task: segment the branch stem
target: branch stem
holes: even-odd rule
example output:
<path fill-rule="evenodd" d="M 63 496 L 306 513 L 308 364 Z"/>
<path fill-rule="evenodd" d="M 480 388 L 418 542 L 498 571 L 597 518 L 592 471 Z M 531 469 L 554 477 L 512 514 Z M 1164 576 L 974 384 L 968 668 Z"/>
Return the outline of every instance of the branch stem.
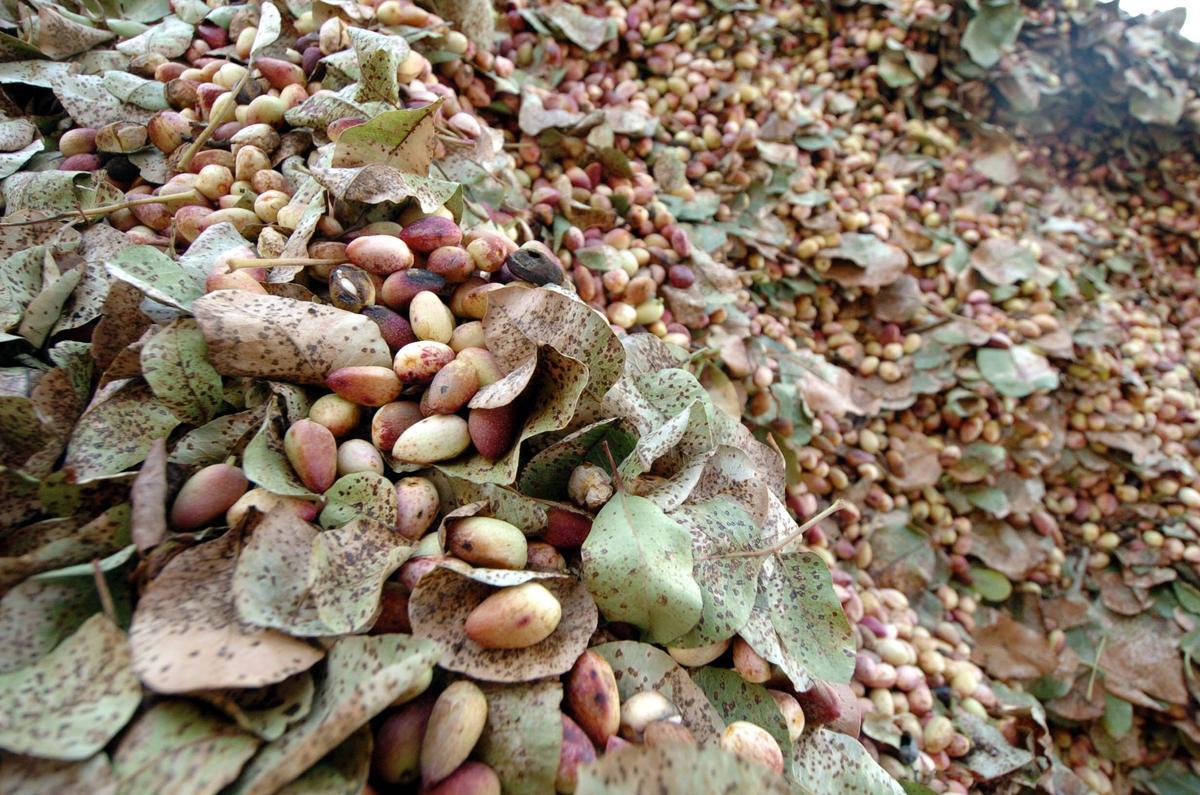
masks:
<path fill-rule="evenodd" d="M 344 264 L 345 259 L 326 259 L 303 257 L 281 257 L 279 258 L 231 258 L 226 262 L 231 269 L 266 267 L 279 267 L 298 266 L 302 267 Z"/>
<path fill-rule="evenodd" d="M 845 501 L 838 499 L 829 506 L 804 522 L 798 528 L 783 539 L 768 547 L 762 549 L 741 551 L 705 556 L 700 560 L 714 560 L 753 557 L 763 557 L 779 553 L 802 536 L 805 532 L 831 515 L 849 506 Z"/>
<path fill-rule="evenodd" d="M 182 172 L 188 171 L 191 162 L 202 146 L 214 135 L 217 128 L 230 119 L 223 118 L 225 114 L 211 115 L 207 124 L 185 152 L 181 158 L 177 167 L 177 171 Z M 236 105 L 236 97 L 246 85 L 251 73 L 249 66 L 242 77 L 230 92 Z"/>
<path fill-rule="evenodd" d="M 189 201 L 198 197 L 199 193 L 194 188 L 181 192 L 162 195 L 142 196 L 117 203 L 69 212 L 43 218 L 17 222 L 0 223 L 0 227 L 26 226 L 72 219 L 77 219 L 81 216 L 88 221 L 106 216 L 117 211 L 150 204 L 165 204 L 177 201 Z"/>

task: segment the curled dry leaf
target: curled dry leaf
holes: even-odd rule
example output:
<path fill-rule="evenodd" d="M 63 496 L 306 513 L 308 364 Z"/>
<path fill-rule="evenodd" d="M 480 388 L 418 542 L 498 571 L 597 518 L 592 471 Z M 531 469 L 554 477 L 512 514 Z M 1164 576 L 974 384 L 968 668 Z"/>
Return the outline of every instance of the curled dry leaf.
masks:
<path fill-rule="evenodd" d="M 242 767 L 258 748 L 259 740 L 205 708 L 186 701 L 164 701 L 155 705 L 137 719 L 123 736 L 113 755 L 113 770 L 121 792 L 168 792 L 183 795 L 214 795 L 236 778 Z"/>
<path fill-rule="evenodd" d="M 512 286 L 488 293 L 488 310 L 483 321 L 486 340 L 502 369 L 510 371 L 536 351 L 538 345 L 548 345 L 560 353 L 583 363 L 589 376 L 586 392 L 599 402 L 621 374 L 625 359 L 624 350 L 605 317 L 573 296 L 550 285 L 536 289 Z"/>
<path fill-rule="evenodd" d="M 270 795 L 292 781 L 384 709 L 399 699 L 408 700 L 417 696 L 428 686 L 438 653 L 436 645 L 426 640 L 403 635 L 383 635 L 374 637 L 358 636 L 342 638 L 330 650 L 321 682 L 308 717 L 285 734 L 262 749 L 230 790 L 231 795 Z"/>
<path fill-rule="evenodd" d="M 432 212 L 442 206 L 453 204 L 455 195 L 460 193 L 461 188 L 457 183 L 405 171 L 384 163 L 369 163 L 360 167 L 344 168 L 314 168 L 312 172 L 315 179 L 335 197 L 341 200 L 375 205 L 387 202 L 400 203 L 410 198 L 416 198 L 423 211 Z"/>
<path fill-rule="evenodd" d="M 716 743 L 725 725 L 720 715 L 682 667 L 663 650 L 652 645 L 629 641 L 621 641 L 594 646 L 591 650 L 604 657 L 613 669 L 622 702 L 639 692 L 656 689 L 679 709 L 683 722 L 701 745 Z"/>
<path fill-rule="evenodd" d="M 183 551 L 170 562 L 144 592 L 134 614 L 130 635 L 134 671 L 147 687 L 163 694 L 197 690 L 270 685 L 312 667 L 323 655 L 321 650 L 276 631 L 246 626 L 239 617 L 234 601 L 233 581 L 241 539 L 238 531 L 230 531 L 220 538 Z"/>
<path fill-rule="evenodd" d="M 575 415 L 581 397 L 589 383 L 589 371 L 579 361 L 547 345 L 537 350 L 536 357 L 529 359 L 503 379 L 484 388 L 471 399 L 470 408 L 495 408 L 515 403 L 524 410 L 525 418 L 520 431 L 508 453 L 497 461 L 490 461 L 479 453 L 461 462 L 439 465 L 439 469 L 451 476 L 481 483 L 512 484 L 517 478 L 522 443 L 537 436 L 567 427 Z"/>
<path fill-rule="evenodd" d="M 479 759 L 490 766 L 499 777 L 503 791 L 515 795 L 539 795 L 553 790 L 559 763 L 562 740 L 562 721 L 560 709 L 563 693 L 561 681 L 552 681 L 515 684 L 482 684 L 481 688 L 487 698 L 487 721 L 475 751 Z"/>
<path fill-rule="evenodd" d="M 166 452 L 166 441 L 160 438 L 154 441 L 130 489 L 131 515 L 131 536 L 139 551 L 143 552 L 157 545 L 164 537 L 167 529 L 166 508 L 167 491 Z"/>
<path fill-rule="evenodd" d="M 126 635 L 105 616 L 97 614 L 82 625 L 72 636 L 35 664 L 0 676 L 0 746 L 8 751 L 61 760 L 83 760 L 100 751 L 132 716 L 141 700 L 141 689 L 132 671 Z"/>
<path fill-rule="evenodd" d="M 233 290 L 222 290 L 205 295 L 194 302 L 192 310 L 208 344 L 208 358 L 217 371 L 225 375 L 261 377 L 308 384 L 321 384 L 330 371 L 344 367 L 361 365 L 390 366 L 392 357 L 375 324 L 367 317 L 310 302 Z"/>
<path fill-rule="evenodd" d="M 596 608 L 586 588 L 572 577 L 547 573 L 477 569 L 461 572 L 439 567 L 423 577 L 411 595 L 408 611 L 414 635 L 431 639 L 441 648 L 440 666 L 484 681 L 499 682 L 522 682 L 566 672 L 585 649 L 598 621 Z M 464 628 L 467 615 L 498 587 L 515 585 L 536 579 L 557 598 L 561 606 L 562 617 L 555 631 L 543 641 L 524 649 L 483 649 L 466 636 Z"/>
<path fill-rule="evenodd" d="M 595 762 L 580 769 L 576 795 L 621 795 L 625 793 L 659 793 L 663 795 L 690 795 L 701 792 L 713 795 L 738 795 L 749 791 L 766 795 L 784 795 L 793 791 L 783 778 L 764 766 L 743 759 L 714 747 L 699 747 L 684 743 L 668 743 L 660 746 L 633 745 L 606 754 Z"/>

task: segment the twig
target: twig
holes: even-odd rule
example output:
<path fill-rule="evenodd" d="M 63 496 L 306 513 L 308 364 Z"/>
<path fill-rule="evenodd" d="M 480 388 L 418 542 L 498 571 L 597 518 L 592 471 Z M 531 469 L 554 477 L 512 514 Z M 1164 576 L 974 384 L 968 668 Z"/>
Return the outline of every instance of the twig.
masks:
<path fill-rule="evenodd" d="M 177 193 L 141 197 L 122 202 L 86 209 L 79 210 L 38 219 L 24 221 L 0 223 L 0 227 L 9 227 L 24 226 L 72 219 L 81 216 L 86 220 L 92 220 L 92 216 L 99 218 L 121 210 L 151 204 L 164 204 L 176 201 L 188 201 L 196 198 L 200 195 L 194 188 Z"/>
<path fill-rule="evenodd" d="M 334 265 L 342 264 L 348 260 L 343 258 L 339 259 L 299 257 L 283 257 L 279 258 L 232 258 L 226 261 L 230 269 L 265 267 L 300 267 Z"/>
<path fill-rule="evenodd" d="M 741 551 L 712 555 L 703 556 L 700 560 L 714 560 L 753 557 L 763 557 L 779 553 L 804 534 L 808 530 L 831 515 L 849 506 L 844 500 L 838 499 L 829 506 L 803 523 L 798 528 L 783 539 L 768 547 L 762 549 Z"/>
<path fill-rule="evenodd" d="M 114 625 L 117 624 L 117 619 L 115 607 L 104 573 L 101 568 L 99 559 L 93 559 L 92 562 L 93 573 L 97 589 L 103 612 Z"/>
<path fill-rule="evenodd" d="M 626 491 L 616 463 L 607 440 L 603 440 L 602 446 L 611 468 L 611 474 L 618 491 L 622 493 L 626 493 Z"/>
<path fill-rule="evenodd" d="M 1099 669 L 1101 656 L 1102 656 L 1107 640 L 1108 635 L 1103 635 L 1097 647 L 1095 658 L 1091 665 L 1092 670 L 1089 679 L 1086 694 L 1088 703 L 1092 700 L 1094 686 Z"/>
<path fill-rule="evenodd" d="M 182 172 L 187 171 L 193 158 L 204 144 L 212 137 L 218 127 L 226 121 L 221 115 L 211 115 L 207 124 L 185 152 L 178 163 L 177 171 Z M 236 98 L 248 81 L 253 67 L 248 67 L 242 77 L 230 92 L 236 106 Z"/>

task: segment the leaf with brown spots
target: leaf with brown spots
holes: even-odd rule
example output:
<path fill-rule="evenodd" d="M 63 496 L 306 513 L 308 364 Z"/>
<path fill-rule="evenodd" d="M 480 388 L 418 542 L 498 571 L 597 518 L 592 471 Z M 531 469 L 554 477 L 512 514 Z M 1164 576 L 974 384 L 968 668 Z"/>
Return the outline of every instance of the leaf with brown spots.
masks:
<path fill-rule="evenodd" d="M 69 762 L 8 754 L 0 759 L 0 791 L 25 795 L 62 795 L 75 792 L 86 792 L 90 795 L 115 795 L 115 783 L 112 777 L 109 760 L 103 752 L 81 762 Z"/>
<path fill-rule="evenodd" d="M 93 404 L 81 417 L 68 443 L 64 467 L 73 472 L 75 481 L 81 482 L 122 472 L 144 460 L 154 440 L 165 437 L 179 424 L 179 420 L 156 398 L 148 385 L 139 381 L 129 381 L 119 386 L 101 402 Z"/>
<path fill-rule="evenodd" d="M 634 745 L 606 754 L 595 762 L 580 769 L 576 795 L 625 795 L 629 793 L 655 793 L 659 795 L 740 795 L 751 792 L 761 795 L 786 795 L 793 791 L 783 779 L 764 766 L 740 758 L 716 747 L 698 747 L 684 743 L 669 743 L 657 747 Z"/>
<path fill-rule="evenodd" d="M 397 499 L 395 487 L 388 479 L 374 472 L 354 472 L 339 478 L 324 494 L 325 506 L 321 512 L 319 522 L 326 528 L 339 527 L 357 519 L 362 518 L 389 528 L 395 527 L 398 521 Z"/>
<path fill-rule="evenodd" d="M 220 538 L 186 550 L 171 560 L 142 596 L 134 615 L 130 633 L 134 670 L 146 686 L 160 693 L 181 693 L 195 690 L 261 686 L 277 682 L 311 667 L 324 655 L 318 648 L 273 630 L 261 629 L 242 623 L 234 603 L 233 579 L 241 540 L 239 532 L 232 530 Z"/>
<path fill-rule="evenodd" d="M 271 795 L 300 775 L 389 705 L 413 699 L 428 687 L 438 652 L 437 647 L 429 641 L 404 635 L 382 635 L 373 637 L 356 636 L 340 639 L 330 651 L 311 711 L 307 718 L 278 739 L 264 747 L 229 791 L 231 795 Z"/>
<path fill-rule="evenodd" d="M 622 702 L 639 692 L 656 689 L 679 709 L 683 722 L 700 744 L 715 743 L 724 729 L 724 722 L 704 693 L 692 680 L 686 671 L 675 662 L 665 651 L 652 645 L 629 641 L 621 641 L 594 646 L 591 650 L 604 657 L 613 669 Z"/>
<path fill-rule="evenodd" d="M 90 521 L 77 517 L 46 520 L 23 528 L 21 533 L 0 536 L 0 590 L 12 586 L 31 575 L 73 565 L 112 554 L 130 544 L 130 507 L 127 502 L 107 509 Z"/>
<path fill-rule="evenodd" d="M 334 168 L 347 168 L 375 163 L 389 165 L 403 172 L 426 176 L 435 151 L 435 115 L 443 102 L 439 100 L 416 109 L 403 109 L 386 111 L 377 115 L 368 122 L 352 127 L 341 134 L 335 144 L 332 163 Z M 375 85 L 375 91 L 388 91 L 381 81 Z M 362 35 L 383 39 L 379 34 L 363 32 Z M 360 92 L 359 99 L 379 99 L 382 97 L 363 97 Z M 395 69 L 391 73 L 394 81 Z M 369 43 L 362 38 L 364 45 Z"/>
<path fill-rule="evenodd" d="M 589 376 L 586 393 L 598 402 L 620 376 L 625 362 L 624 350 L 605 317 L 573 295 L 553 286 L 532 289 L 519 286 L 511 286 L 488 293 L 488 309 L 483 321 L 487 344 L 504 371 L 514 369 L 542 345 L 550 346 L 560 353 L 583 363 Z"/>
<path fill-rule="evenodd" d="M 141 699 L 141 688 L 130 667 L 130 656 L 125 634 L 103 615 L 96 614 L 56 649 L 33 665 L 0 676 L 0 746 L 8 751 L 62 760 L 83 760 L 101 750 L 134 714 Z"/>
<path fill-rule="evenodd" d="M 562 721 L 560 709 L 563 692 L 562 684 L 556 680 L 512 685 L 482 684 L 488 707 L 486 724 L 475 751 L 479 759 L 490 766 L 499 777 L 503 791 L 512 795 L 539 795 L 553 790 L 560 757 L 562 741 Z"/>
<path fill-rule="evenodd" d="M 792 756 L 794 776 L 815 795 L 904 795 L 905 790 L 874 760 L 857 739 L 822 728 L 808 733 L 796 743 Z"/>
<path fill-rule="evenodd" d="M 460 572 L 445 568 L 438 568 L 423 577 L 413 591 L 409 604 L 409 615 L 414 635 L 434 640 L 441 649 L 440 666 L 484 681 L 501 682 L 522 682 L 548 676 L 557 676 L 568 671 L 586 647 L 598 621 L 595 605 L 585 587 L 571 576 L 538 572 L 477 569 Z M 468 614 L 498 587 L 515 585 L 535 579 L 557 597 L 562 609 L 562 618 L 554 632 L 543 641 L 524 649 L 483 649 L 466 636 L 464 626 Z"/>
<path fill-rule="evenodd" d="M 140 356 L 143 376 L 154 392 L 155 396 L 183 422 L 194 425 L 201 425 L 214 417 L 223 402 L 222 379 L 206 358 L 206 344 L 196 322 L 189 318 L 179 318 L 145 341 Z"/>
<path fill-rule="evenodd" d="M 214 691 L 198 691 L 190 695 L 207 702 L 230 717 L 243 729 L 256 735 L 266 741 L 278 739 L 289 727 L 305 717 L 311 711 L 315 688 L 312 672 L 306 671 L 278 683 L 261 688 Z"/>
<path fill-rule="evenodd" d="M 201 328 L 208 346 L 208 359 L 220 374 L 258 377 L 309 384 L 322 384 L 330 371 L 343 367 L 361 365 L 391 366 L 391 355 L 374 322 L 363 316 L 311 302 L 234 290 L 220 290 L 194 300 L 192 311 Z"/>
<path fill-rule="evenodd" d="M 242 767 L 258 748 L 259 740 L 223 719 L 208 708 L 186 701 L 161 701 L 139 717 L 121 739 L 113 755 L 113 768 L 121 792 L 169 792 L 175 795 L 214 795 L 236 778 Z"/>
<path fill-rule="evenodd" d="M 232 581 L 233 597 L 242 620 L 252 625 L 283 630 L 296 636 L 329 636 L 364 632 L 371 626 L 378 611 L 384 581 L 408 559 L 412 547 L 392 529 L 396 521 L 386 525 L 363 517 L 322 533 L 314 526 L 297 518 L 288 506 L 280 506 L 270 511 L 256 527 L 241 552 Z"/>
<path fill-rule="evenodd" d="M 763 560 L 755 606 L 739 633 L 759 655 L 781 667 L 798 690 L 807 691 L 814 679 L 832 682 L 849 682 L 854 670 L 855 648 L 851 627 L 833 590 L 830 573 L 824 561 L 813 553 L 805 551 L 771 556 Z"/>

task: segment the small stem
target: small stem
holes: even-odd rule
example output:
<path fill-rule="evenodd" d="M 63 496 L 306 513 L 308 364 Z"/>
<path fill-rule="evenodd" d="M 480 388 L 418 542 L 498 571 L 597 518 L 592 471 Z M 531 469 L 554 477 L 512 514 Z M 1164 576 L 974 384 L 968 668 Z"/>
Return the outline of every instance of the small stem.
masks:
<path fill-rule="evenodd" d="M 280 258 L 232 258 L 226 261 L 230 269 L 264 267 L 311 266 L 336 265 L 341 264 L 348 260 L 342 259 L 325 259 L 302 257 L 282 257 Z"/>
<path fill-rule="evenodd" d="M 611 474 L 618 491 L 625 494 L 625 488 L 616 463 L 607 440 L 603 440 L 602 446 L 611 468 Z"/>
<path fill-rule="evenodd" d="M 0 223 L 0 227 L 11 227 L 32 225 L 71 219 L 77 219 L 81 216 L 88 221 L 106 216 L 117 211 L 150 204 L 164 204 L 176 201 L 188 201 L 196 198 L 200 195 L 194 188 L 177 193 L 140 197 L 117 203 L 50 216 L 45 218 L 16 222 Z"/>
<path fill-rule="evenodd" d="M 218 127 L 227 121 L 219 116 L 212 116 L 205 127 L 195 139 L 180 159 L 176 171 L 183 172 L 187 171 L 193 158 L 204 144 L 212 137 Z M 231 91 L 236 107 L 236 97 L 245 86 L 251 73 L 251 67 L 248 67 L 245 73 L 239 81 Z"/>
<path fill-rule="evenodd" d="M 1087 699 L 1090 702 L 1093 696 L 1094 686 L 1100 665 L 1100 660 L 1106 644 L 1107 639 L 1107 635 L 1104 635 L 1099 642 L 1095 658 L 1093 662 L 1086 693 Z"/>
<path fill-rule="evenodd" d="M 111 622 L 115 625 L 117 624 L 117 619 L 115 607 L 104 573 L 100 566 L 100 562 L 97 558 L 92 560 L 93 573 L 101 605 L 104 613 Z"/>
<path fill-rule="evenodd" d="M 803 523 L 794 531 L 780 541 L 764 549 L 740 551 L 704 556 L 700 560 L 712 560 L 751 557 L 763 557 L 778 553 L 802 536 L 805 532 L 831 515 L 849 506 L 845 501 L 838 499 L 829 506 Z"/>

